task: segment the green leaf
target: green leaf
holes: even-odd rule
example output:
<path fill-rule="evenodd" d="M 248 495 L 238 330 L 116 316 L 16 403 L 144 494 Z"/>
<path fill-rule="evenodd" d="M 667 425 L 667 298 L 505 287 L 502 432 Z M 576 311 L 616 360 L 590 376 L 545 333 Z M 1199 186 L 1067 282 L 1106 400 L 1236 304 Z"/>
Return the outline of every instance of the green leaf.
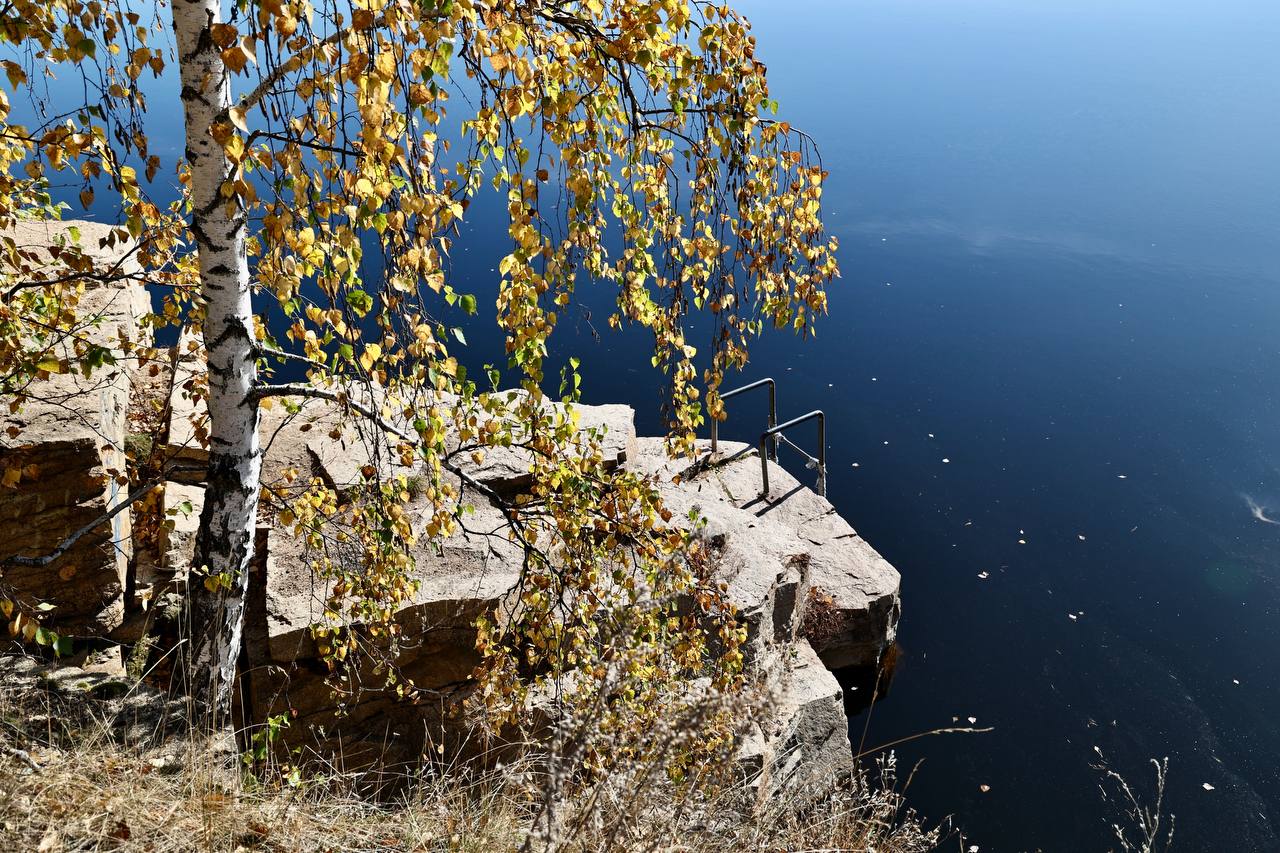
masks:
<path fill-rule="evenodd" d="M 346 295 L 346 299 L 347 303 L 360 317 L 364 317 L 373 308 L 373 299 L 369 294 L 362 290 L 350 290 Z"/>
<path fill-rule="evenodd" d="M 462 309 L 469 315 L 474 315 L 477 310 L 477 305 L 475 295 L 463 294 L 460 299 Z"/>
<path fill-rule="evenodd" d="M 437 45 L 435 55 L 430 65 L 431 70 L 436 76 L 444 77 L 448 74 L 450 62 L 453 50 L 453 44 L 449 41 L 442 41 Z"/>

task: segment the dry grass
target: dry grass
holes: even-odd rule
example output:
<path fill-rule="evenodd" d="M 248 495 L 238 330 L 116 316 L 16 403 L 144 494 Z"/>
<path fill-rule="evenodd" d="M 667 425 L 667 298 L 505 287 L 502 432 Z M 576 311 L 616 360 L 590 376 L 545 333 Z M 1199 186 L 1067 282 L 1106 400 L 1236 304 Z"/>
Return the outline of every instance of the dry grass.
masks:
<path fill-rule="evenodd" d="M 470 851 L 518 850 L 529 840 L 530 802 L 494 775 L 467 780 L 452 776 L 420 782 L 404 800 L 380 806 L 329 785 L 313 788 L 223 786 L 196 759 L 147 757 L 124 750 L 36 754 L 40 771 L 23 770 L 11 762 L 0 773 L 0 836 L 5 850 L 76 851 Z M 935 849 L 939 836 L 904 818 L 896 793 L 850 786 L 805 814 L 772 814 L 768 819 L 742 822 L 731 833 L 672 822 L 656 838 L 651 831 L 637 843 L 587 834 L 558 842 L 557 850 L 678 850 L 682 851 L 805 850 L 911 853 Z"/>
<path fill-rule="evenodd" d="M 636 795 L 635 780 L 603 780 L 558 796 L 560 825 L 573 828 L 552 838 L 530 830 L 544 812 L 546 777 L 534 760 L 485 771 L 457 767 L 413 777 L 395 802 L 373 802 L 358 795 L 357 777 L 313 772 L 302 784 L 291 785 L 271 768 L 250 776 L 232 751 L 171 736 L 121 739 L 119 726 L 106 716 L 115 706 L 86 696 L 70 707 L 64 695 L 0 687 L 0 851 L 229 851 L 497 851 L 501 850 L 626 851 L 878 851 L 882 853 L 915 853 L 936 848 L 942 833 L 924 829 L 894 788 L 892 757 L 881 760 L 879 774 L 851 779 L 832 795 L 804 807 L 772 800 L 746 820 L 738 808 L 748 792 L 728 790 L 712 797 L 662 784 L 645 784 Z"/>
<path fill-rule="evenodd" d="M 1132 785 L 1111 767 L 1101 749 L 1094 746 L 1098 762 L 1092 766 L 1102 775 L 1100 786 L 1103 801 L 1112 805 L 1117 817 L 1110 827 L 1123 853 L 1164 853 L 1172 848 L 1176 818 L 1172 813 L 1165 814 L 1164 798 L 1169 766 L 1169 758 L 1149 760 L 1154 769 L 1154 783 L 1149 793 L 1144 796 L 1139 787 Z"/>

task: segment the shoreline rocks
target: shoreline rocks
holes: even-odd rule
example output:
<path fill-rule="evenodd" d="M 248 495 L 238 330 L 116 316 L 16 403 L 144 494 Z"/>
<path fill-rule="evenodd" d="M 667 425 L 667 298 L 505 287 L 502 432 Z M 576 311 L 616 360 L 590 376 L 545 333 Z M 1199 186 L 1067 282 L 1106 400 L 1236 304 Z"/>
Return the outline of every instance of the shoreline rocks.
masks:
<path fill-rule="evenodd" d="M 898 573 L 821 497 L 770 461 L 771 496 L 760 495 L 760 458 L 748 445 L 724 441 L 714 458 L 707 442 L 698 442 L 696 463 L 668 458 L 662 438 L 637 437 L 629 406 L 575 406 L 580 429 L 599 429 L 606 460 L 652 478 L 674 517 L 702 516 L 715 570 L 747 626 L 747 670 L 773 701 L 742 742 L 740 764 L 761 792 L 822 786 L 852 768 L 842 688 L 833 671 L 876 665 L 895 637 L 900 610 Z M 329 588 L 314 573 L 302 541 L 264 519 L 257 538 L 258 557 L 245 626 L 246 648 L 242 669 L 244 722 L 260 722 L 275 714 L 289 713 L 288 744 L 342 755 L 346 764 L 414 762 L 422 754 L 426 738 L 466 738 L 449 699 L 464 694 L 476 663 L 474 619 L 505 602 L 520 578 L 523 553 L 503 536 L 504 516 L 485 496 L 472 493 L 467 527 L 414 553 L 420 591 L 398 611 L 397 666 L 436 699 L 413 704 L 373 688 L 336 714 L 324 664 L 309 629 L 321 616 Z M 201 437 L 197 339 L 185 333 L 176 348 L 168 399 L 155 404 L 169 415 L 156 444 L 168 455 L 161 468 L 172 473 L 159 503 L 162 528 L 146 559 L 132 547 L 128 512 L 120 512 L 60 560 L 26 571 L 4 568 L 4 582 L 56 603 L 52 621 L 58 631 L 101 637 L 119 626 L 128 610 L 139 635 L 164 592 L 180 590 L 190 565 L 203 496 Z M 0 557 L 40 553 L 122 500 L 124 466 L 125 412 L 132 388 L 128 371 L 120 369 L 84 380 L 57 376 L 52 391 L 81 401 L 77 420 L 59 414 L 66 402 L 30 402 L 20 415 L 24 429 L 18 442 L 0 445 L 0 463 L 20 456 L 41 466 L 41 477 L 21 481 L 0 500 Z M 352 430 L 328 401 L 302 400 L 263 411 L 264 487 L 317 478 L 341 493 L 358 484 L 364 471 L 413 476 L 383 434 Z M 527 485 L 529 461 L 519 449 L 499 450 L 467 463 L 466 473 L 500 496 L 511 497 Z M 136 325 L 149 300 L 140 285 L 87 291 L 104 300 L 106 342 L 122 323 Z"/>

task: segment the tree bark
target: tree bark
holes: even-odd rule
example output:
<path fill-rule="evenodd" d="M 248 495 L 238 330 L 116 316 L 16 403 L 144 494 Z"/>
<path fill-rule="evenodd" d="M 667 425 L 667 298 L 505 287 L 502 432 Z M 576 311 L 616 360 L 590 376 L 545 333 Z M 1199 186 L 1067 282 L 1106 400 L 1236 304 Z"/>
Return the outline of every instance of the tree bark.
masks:
<path fill-rule="evenodd" d="M 219 0 L 173 0 L 172 8 L 185 114 L 186 157 L 191 169 L 192 230 L 196 239 L 205 313 L 203 331 L 208 361 L 210 457 L 206 490 L 187 599 L 188 643 L 185 654 L 187 689 L 205 714 L 205 724 L 216 729 L 229 724 L 254 542 L 261 469 L 257 398 L 252 394 L 256 378 L 250 280 L 245 246 L 246 220 L 240 204 L 220 197 L 220 189 L 236 168 L 210 133 L 216 118 L 231 106 L 230 78 L 209 30 L 222 19 Z"/>

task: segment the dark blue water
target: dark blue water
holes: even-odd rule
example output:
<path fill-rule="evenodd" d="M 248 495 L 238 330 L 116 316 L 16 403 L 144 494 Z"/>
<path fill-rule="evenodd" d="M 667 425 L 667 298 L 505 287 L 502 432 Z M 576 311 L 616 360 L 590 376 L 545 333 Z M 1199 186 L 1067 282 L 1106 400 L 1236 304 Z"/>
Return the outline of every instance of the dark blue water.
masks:
<path fill-rule="evenodd" d="M 745 1 L 788 117 L 821 139 L 832 179 L 827 198 L 846 277 L 832 292 L 831 315 L 811 345 L 772 341 L 757 349 L 752 370 L 780 376 L 783 411 L 826 408 L 832 437 L 831 499 L 904 576 L 903 659 L 889 695 L 871 713 L 868 746 L 974 716 L 991 734 L 928 738 L 898 750 L 907 767 L 923 759 L 907 796 L 930 818 L 952 814 L 983 851 L 1106 849 L 1112 812 L 1099 797 L 1095 745 L 1130 782 L 1150 783 L 1149 757 L 1171 759 L 1167 808 L 1177 814 L 1177 850 L 1280 850 L 1280 527 L 1254 518 L 1248 503 L 1280 505 L 1280 3 L 1010 2 L 987 0 L 781 4 Z"/>
<path fill-rule="evenodd" d="M 904 770 L 919 762 L 907 798 L 933 822 L 952 814 L 980 850 L 1107 850 L 1115 811 L 1099 798 L 1096 746 L 1138 788 L 1150 786 L 1149 758 L 1171 760 L 1166 808 L 1177 814 L 1176 850 L 1280 850 L 1280 527 L 1255 517 L 1250 505 L 1280 509 L 1280 3 L 1063 0 L 738 0 L 755 25 L 784 116 L 819 139 L 831 178 L 825 202 L 845 271 L 815 341 L 771 337 L 759 342 L 744 380 L 774 375 L 783 417 L 822 407 L 829 417 L 832 501 L 903 574 L 902 658 L 890 693 L 852 726 L 868 747 L 972 717 L 994 733 L 926 738 L 897 749 Z M 586 400 L 631 402 L 644 432 L 660 432 L 659 381 L 649 368 L 644 335 L 606 331 L 612 293 L 604 287 L 580 289 L 585 304 L 562 321 L 553 354 L 583 356 Z M 491 307 L 504 230 L 493 198 L 470 209 L 471 227 L 454 253 L 454 284 Z M 471 363 L 501 360 L 497 332 L 469 326 Z M 743 404 L 725 434 L 753 438 L 762 415 Z"/>

